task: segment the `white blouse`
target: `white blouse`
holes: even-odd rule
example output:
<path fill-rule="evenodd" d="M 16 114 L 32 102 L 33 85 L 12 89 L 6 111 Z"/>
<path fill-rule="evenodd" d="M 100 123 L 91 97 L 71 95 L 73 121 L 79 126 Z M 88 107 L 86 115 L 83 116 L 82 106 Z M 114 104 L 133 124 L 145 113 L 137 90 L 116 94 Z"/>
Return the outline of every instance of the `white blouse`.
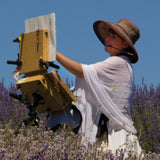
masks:
<path fill-rule="evenodd" d="M 75 94 L 78 98 L 77 107 L 80 111 L 82 115 L 82 123 L 80 133 L 83 133 L 83 140 L 86 140 L 92 143 L 96 142 L 96 137 L 98 126 L 98 124 L 101 113 L 105 114 L 109 120 L 109 124 L 108 129 L 111 133 L 112 129 L 117 130 L 124 129 L 129 132 L 135 134 L 136 132 L 131 119 L 130 114 L 131 109 L 132 105 L 132 101 L 134 86 L 134 82 L 133 71 L 129 59 L 125 56 L 112 56 L 103 61 L 89 65 L 82 64 L 83 73 L 84 75 L 84 79 L 76 78 L 76 89 Z"/>

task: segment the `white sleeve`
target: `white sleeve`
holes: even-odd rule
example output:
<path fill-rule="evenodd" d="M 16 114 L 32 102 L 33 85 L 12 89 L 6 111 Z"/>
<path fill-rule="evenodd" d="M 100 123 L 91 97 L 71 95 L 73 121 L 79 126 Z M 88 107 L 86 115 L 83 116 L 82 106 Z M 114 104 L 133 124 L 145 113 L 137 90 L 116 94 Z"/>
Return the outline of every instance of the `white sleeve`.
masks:
<path fill-rule="evenodd" d="M 123 67 L 123 60 L 120 59 L 122 58 L 116 57 L 112 57 L 102 62 L 97 63 L 92 65 L 82 65 L 83 72 L 85 81 L 86 81 L 87 86 L 87 90 L 90 90 L 91 93 L 93 98 L 94 98 L 97 103 L 96 109 L 94 107 L 94 110 L 98 110 L 100 105 L 101 107 L 101 112 L 103 112 L 108 118 L 113 120 L 123 128 L 124 128 L 128 131 L 134 133 L 136 133 L 136 131 L 133 125 L 133 122 L 124 116 L 119 109 L 113 102 L 110 96 L 110 92 L 111 90 L 110 86 L 104 88 L 98 74 L 102 73 L 106 80 L 108 76 L 109 78 L 114 75 L 113 72 L 117 72 L 118 69 L 120 72 L 121 67 Z"/>
<path fill-rule="evenodd" d="M 116 83 L 123 82 L 124 82 L 128 80 L 129 76 L 130 72 L 129 74 L 128 67 L 130 66 L 128 66 L 123 58 L 115 56 L 107 58 L 105 61 L 104 61 L 93 64 L 92 64 L 96 72 L 100 79 L 104 79 L 102 78 L 105 77 L 105 82 L 106 80 L 115 81 Z"/>

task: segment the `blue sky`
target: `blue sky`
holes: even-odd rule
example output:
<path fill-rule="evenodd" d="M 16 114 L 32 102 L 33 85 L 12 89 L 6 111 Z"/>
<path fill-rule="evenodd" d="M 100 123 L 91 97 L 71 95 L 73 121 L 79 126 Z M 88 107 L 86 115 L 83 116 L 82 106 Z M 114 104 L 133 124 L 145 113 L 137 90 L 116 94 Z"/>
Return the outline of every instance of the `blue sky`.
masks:
<path fill-rule="evenodd" d="M 135 84 L 141 84 L 142 78 L 144 76 L 144 81 L 149 87 L 152 83 L 155 86 L 159 85 L 160 79 L 160 53 L 159 49 L 160 45 L 160 17 L 159 19 L 160 11 L 160 0 L 133 0 L 135 1 L 127 0 L 52 0 L 5 0 L 1 0 L 0 3 L 1 37 L 0 42 L 1 49 L 0 56 L 0 82 L 4 77 L 4 84 L 7 88 L 12 83 L 16 84 L 12 76 L 12 72 L 16 69 L 14 65 L 9 65 L 5 62 L 8 60 L 16 60 L 19 51 L 18 44 L 13 43 L 12 41 L 25 31 L 24 21 L 27 19 L 38 16 L 48 14 L 54 12 L 56 15 L 56 30 L 57 50 L 61 52 L 66 56 L 80 63 L 89 64 L 103 60 L 108 57 L 108 53 L 104 52 L 104 47 L 96 36 L 93 30 L 93 23 L 97 20 L 109 21 L 115 23 L 123 18 L 127 18 L 134 22 L 139 27 L 141 35 L 135 46 L 139 55 L 139 60 L 133 67 L 135 74 Z M 59 75 L 65 80 L 68 76 L 69 79 L 74 81 L 75 77 L 68 72 L 60 65 Z"/>

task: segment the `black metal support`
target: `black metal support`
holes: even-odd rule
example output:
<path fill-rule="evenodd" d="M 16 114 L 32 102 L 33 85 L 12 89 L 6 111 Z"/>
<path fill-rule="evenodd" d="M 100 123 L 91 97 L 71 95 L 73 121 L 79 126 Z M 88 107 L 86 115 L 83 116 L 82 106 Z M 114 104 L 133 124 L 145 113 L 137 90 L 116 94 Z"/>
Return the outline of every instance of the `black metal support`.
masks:
<path fill-rule="evenodd" d="M 27 109 L 29 110 L 28 114 L 28 118 L 24 119 L 20 124 L 18 128 L 15 132 L 15 134 L 18 134 L 19 132 L 20 127 L 21 129 L 23 122 L 25 126 L 30 125 L 35 126 L 39 126 L 39 120 L 40 120 L 36 111 L 36 107 L 40 104 L 44 104 L 43 97 L 40 93 L 39 91 L 34 91 L 32 95 L 34 100 L 34 103 L 32 104 L 26 100 L 26 99 L 23 95 L 19 95 L 12 93 L 10 93 L 10 96 L 17 99 L 18 100 L 23 103 L 27 105 Z"/>
<path fill-rule="evenodd" d="M 45 61 L 42 59 L 40 59 L 39 62 L 40 68 L 42 68 L 43 69 L 45 65 L 45 69 L 49 69 L 47 68 L 52 67 L 56 69 L 59 69 L 60 67 L 52 62 L 46 61 Z"/>
<path fill-rule="evenodd" d="M 8 60 L 7 63 L 7 64 L 18 65 L 16 66 L 21 66 L 22 62 L 18 60 L 16 61 L 12 61 Z"/>
<path fill-rule="evenodd" d="M 7 64 L 17 65 L 19 68 L 22 64 L 22 63 L 19 59 L 19 52 L 17 55 L 18 57 L 16 61 L 13 61 L 9 60 L 8 59 Z"/>
<path fill-rule="evenodd" d="M 19 43 L 20 41 L 20 37 L 17 38 L 13 40 L 14 44 L 15 42 Z"/>

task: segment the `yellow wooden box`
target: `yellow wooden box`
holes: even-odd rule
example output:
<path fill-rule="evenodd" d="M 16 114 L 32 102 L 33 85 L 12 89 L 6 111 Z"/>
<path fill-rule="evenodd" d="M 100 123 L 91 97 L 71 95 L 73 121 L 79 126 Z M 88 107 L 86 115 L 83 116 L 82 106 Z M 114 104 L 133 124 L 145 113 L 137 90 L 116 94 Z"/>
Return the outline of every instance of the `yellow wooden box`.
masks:
<path fill-rule="evenodd" d="M 56 111 L 60 111 L 64 109 L 66 105 L 71 104 L 73 100 L 75 103 L 77 100 L 77 99 L 64 82 L 58 75 L 55 70 L 52 70 L 50 73 L 42 75 L 37 75 L 29 77 L 26 77 L 19 80 L 16 85 L 19 87 L 22 92 L 29 102 L 34 103 L 34 100 L 32 94 L 36 91 L 37 93 L 37 91 L 41 94 L 43 98 L 44 104 L 39 104 L 36 108 L 36 109 L 39 113 L 43 113 L 51 111 L 51 112 Z"/>
<path fill-rule="evenodd" d="M 49 37 L 48 30 L 37 30 L 37 31 L 26 33 L 21 34 L 20 44 L 19 47 L 19 59 L 22 63 L 22 65 L 19 69 L 20 74 L 21 74 L 25 75 L 19 80 L 18 80 L 16 84 L 28 101 L 33 105 L 35 101 L 32 95 L 36 92 L 40 93 L 40 94 L 43 98 L 44 104 L 39 104 L 36 108 L 36 110 L 40 113 L 51 112 L 56 111 L 60 111 L 64 109 L 66 105 L 67 105 L 73 102 L 72 101 L 76 102 L 78 100 L 70 90 L 69 88 L 59 76 L 55 70 L 53 70 L 49 73 L 47 73 L 47 68 L 42 68 L 41 69 L 39 61 L 41 56 L 43 59 L 43 61 L 49 61 Z"/>
<path fill-rule="evenodd" d="M 24 74 L 28 73 L 35 72 L 42 70 L 39 65 L 40 56 L 41 57 L 42 57 L 44 61 L 49 61 L 49 37 L 48 30 L 39 30 L 32 32 L 28 33 L 24 33 L 19 37 L 21 37 L 19 49 L 19 59 L 22 63 L 22 65 L 20 69 L 20 74 Z"/>

